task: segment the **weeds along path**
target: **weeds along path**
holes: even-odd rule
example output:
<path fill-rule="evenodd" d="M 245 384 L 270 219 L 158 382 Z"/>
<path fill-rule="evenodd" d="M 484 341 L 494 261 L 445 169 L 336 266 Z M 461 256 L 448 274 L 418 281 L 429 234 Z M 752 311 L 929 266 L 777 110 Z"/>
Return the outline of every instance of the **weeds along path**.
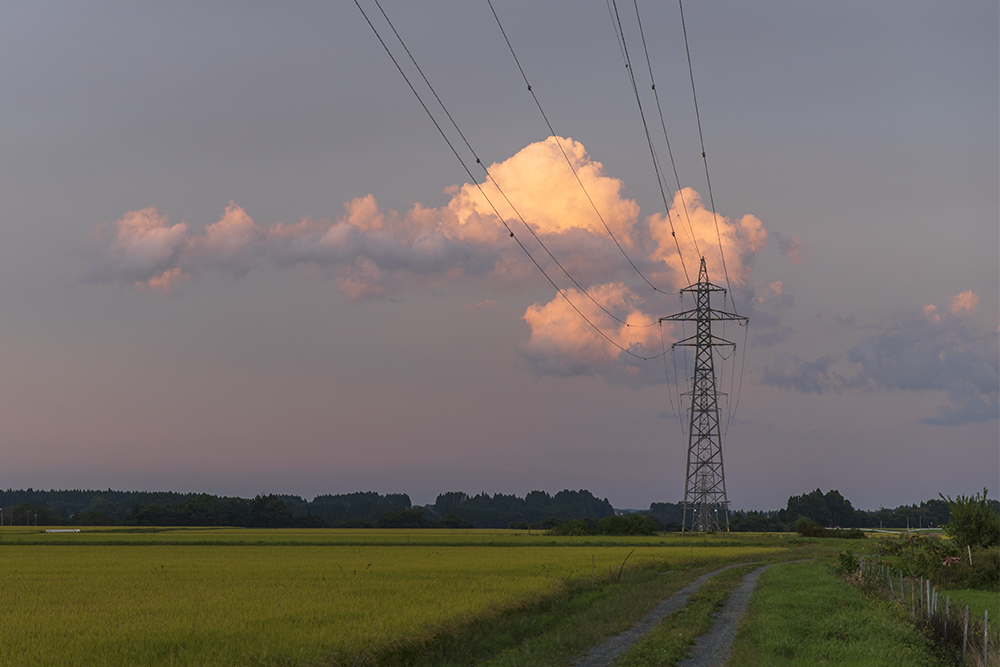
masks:
<path fill-rule="evenodd" d="M 748 563 L 738 563 L 726 566 L 701 576 L 669 598 L 661 602 L 634 626 L 622 634 L 612 637 L 588 651 L 580 660 L 574 663 L 570 667 L 611 667 L 617 657 L 626 651 L 645 634 L 651 630 L 666 617 L 684 607 L 691 596 L 709 579 L 727 570 L 750 564 Z M 751 573 L 758 575 L 766 566 Z M 756 576 L 752 582 L 756 583 Z"/>

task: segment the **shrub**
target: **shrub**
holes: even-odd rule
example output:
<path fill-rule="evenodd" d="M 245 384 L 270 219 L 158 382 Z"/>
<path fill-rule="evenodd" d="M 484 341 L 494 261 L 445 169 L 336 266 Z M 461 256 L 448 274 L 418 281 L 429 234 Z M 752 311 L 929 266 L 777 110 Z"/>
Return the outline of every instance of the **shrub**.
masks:
<path fill-rule="evenodd" d="M 901 539 L 892 539 L 880 542 L 879 549 L 881 555 L 894 557 L 899 559 L 900 567 L 909 577 L 925 577 L 939 582 L 944 580 L 944 571 L 948 566 L 944 563 L 957 554 L 953 544 L 946 540 L 934 536 L 908 535 Z"/>
<path fill-rule="evenodd" d="M 864 531 L 854 528 L 856 529 L 834 529 L 825 531 L 825 537 L 832 537 L 844 539 L 865 539 L 866 537 Z"/>
<path fill-rule="evenodd" d="M 799 534 L 808 537 L 826 537 L 826 530 L 814 520 L 804 516 L 800 516 L 796 523 L 796 529 Z"/>
<path fill-rule="evenodd" d="M 1000 592 L 1000 547 L 994 547 L 986 548 L 980 547 L 971 550 L 972 558 L 972 566 L 968 564 L 967 554 L 959 556 L 959 563 L 953 563 L 941 568 L 941 579 L 945 586 L 955 589 L 973 589 Z"/>
<path fill-rule="evenodd" d="M 609 535 L 654 535 L 662 525 L 655 517 L 648 515 L 633 514 L 617 515 L 603 518 L 597 523 L 598 533 Z"/>
<path fill-rule="evenodd" d="M 844 575 L 850 575 L 857 571 L 859 566 L 859 561 L 856 556 L 848 552 L 842 552 L 838 554 L 838 571 Z"/>
<path fill-rule="evenodd" d="M 561 523 L 548 531 L 550 535 L 574 536 L 591 535 L 595 532 L 589 523 L 587 519 L 574 519 Z"/>
<path fill-rule="evenodd" d="M 944 527 L 948 535 L 961 547 L 991 547 L 1000 545 L 1000 515 L 994 511 L 987 500 L 987 488 L 982 493 L 969 496 L 958 495 L 953 501 L 950 497 L 940 496 L 948 503 L 950 511 L 949 523 Z"/>

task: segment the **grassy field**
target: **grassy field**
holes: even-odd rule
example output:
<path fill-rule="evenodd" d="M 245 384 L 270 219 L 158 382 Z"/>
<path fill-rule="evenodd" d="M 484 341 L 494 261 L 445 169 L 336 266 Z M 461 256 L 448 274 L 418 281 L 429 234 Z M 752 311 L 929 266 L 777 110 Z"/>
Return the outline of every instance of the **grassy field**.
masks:
<path fill-rule="evenodd" d="M 424 664 L 469 664 L 468 654 L 495 658 L 491 664 L 549 664 L 625 627 L 664 596 L 719 563 L 784 558 L 807 546 L 786 537 L 714 536 L 710 537 L 560 538 L 518 531 L 239 530 L 87 530 L 78 534 L 51 533 L 20 527 L 0 530 L 0 578 L 5 604 L 0 607 L 0 662 L 23 665 L 344 665 L 362 652 L 372 657 L 368 664 L 420 663 L 414 656 L 426 655 Z"/>
<path fill-rule="evenodd" d="M 941 590 L 939 594 L 939 605 L 943 607 L 945 595 L 951 595 L 951 609 L 953 615 L 964 613 L 964 606 L 968 604 L 970 616 L 977 619 L 982 619 L 984 615 L 984 610 L 988 612 L 989 623 L 991 628 L 1000 627 L 1000 594 L 988 591 L 974 590 Z"/>
<path fill-rule="evenodd" d="M 824 665 L 851 667 L 935 666 L 944 664 L 937 656 L 928 639 L 914 625 L 907 610 L 898 605 L 868 598 L 833 572 L 829 564 L 813 563 L 776 565 L 762 575 L 733 648 L 730 667 Z"/>
<path fill-rule="evenodd" d="M 637 537 L 557 537 L 529 531 L 472 530 L 190 529 L 85 529 L 80 533 L 47 533 L 32 527 L 0 529 L 0 584 L 5 604 L 0 607 L 0 665 L 162 665 L 347 666 L 363 653 L 367 667 L 410 666 L 550 667 L 567 664 L 604 638 L 624 631 L 659 602 L 704 573 L 730 563 L 755 563 L 713 577 L 678 611 L 620 661 L 621 666 L 674 666 L 699 634 L 709 629 L 712 615 L 744 575 L 760 563 L 818 558 L 820 562 L 778 565 L 764 573 L 734 650 L 732 665 L 938 665 L 904 608 L 865 598 L 829 568 L 839 551 L 871 547 L 858 541 L 804 539 L 795 536 L 735 534 Z M 996 595 L 958 592 L 980 616 L 984 607 L 1000 621 Z"/>

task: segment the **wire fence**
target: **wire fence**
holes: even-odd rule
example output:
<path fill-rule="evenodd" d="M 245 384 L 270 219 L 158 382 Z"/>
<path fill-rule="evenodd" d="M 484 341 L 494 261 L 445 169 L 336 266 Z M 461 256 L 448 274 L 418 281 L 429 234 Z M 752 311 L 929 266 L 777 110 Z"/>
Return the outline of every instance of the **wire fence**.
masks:
<path fill-rule="evenodd" d="M 841 564 L 849 573 L 849 579 L 867 594 L 899 604 L 908 609 L 914 622 L 937 641 L 959 664 L 987 667 L 1000 667 L 1000 633 L 995 626 L 991 628 L 988 608 L 981 615 L 970 613 L 970 606 L 949 592 L 940 590 L 929 578 L 907 576 L 902 570 L 894 570 L 877 557 L 863 556 L 859 558 L 842 553 Z"/>

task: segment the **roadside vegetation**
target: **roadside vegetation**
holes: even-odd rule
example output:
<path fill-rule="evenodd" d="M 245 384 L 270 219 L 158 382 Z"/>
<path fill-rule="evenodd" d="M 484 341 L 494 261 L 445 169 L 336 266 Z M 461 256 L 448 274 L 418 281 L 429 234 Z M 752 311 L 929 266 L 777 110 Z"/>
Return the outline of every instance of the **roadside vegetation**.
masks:
<path fill-rule="evenodd" d="M 984 645 L 990 646 L 988 665 L 1000 665 L 1000 634 L 997 623 L 1000 619 L 1000 519 L 987 499 L 985 488 L 982 494 L 944 499 L 950 507 L 950 520 L 944 527 L 946 536 L 910 534 L 880 540 L 873 551 L 861 555 L 846 551 L 839 554 L 840 568 L 849 581 L 875 604 L 891 605 L 909 616 L 911 624 L 932 642 L 937 652 L 952 664 L 962 664 L 963 654 L 968 664 L 984 665 Z M 983 612 L 990 613 L 988 626 Z"/>
<path fill-rule="evenodd" d="M 734 644 L 730 667 L 813 665 L 857 667 L 937 666 L 947 664 L 936 654 L 933 644 L 911 621 L 907 611 L 896 605 L 871 599 L 839 577 L 828 563 L 799 563 L 772 567 L 762 575 Z"/>

